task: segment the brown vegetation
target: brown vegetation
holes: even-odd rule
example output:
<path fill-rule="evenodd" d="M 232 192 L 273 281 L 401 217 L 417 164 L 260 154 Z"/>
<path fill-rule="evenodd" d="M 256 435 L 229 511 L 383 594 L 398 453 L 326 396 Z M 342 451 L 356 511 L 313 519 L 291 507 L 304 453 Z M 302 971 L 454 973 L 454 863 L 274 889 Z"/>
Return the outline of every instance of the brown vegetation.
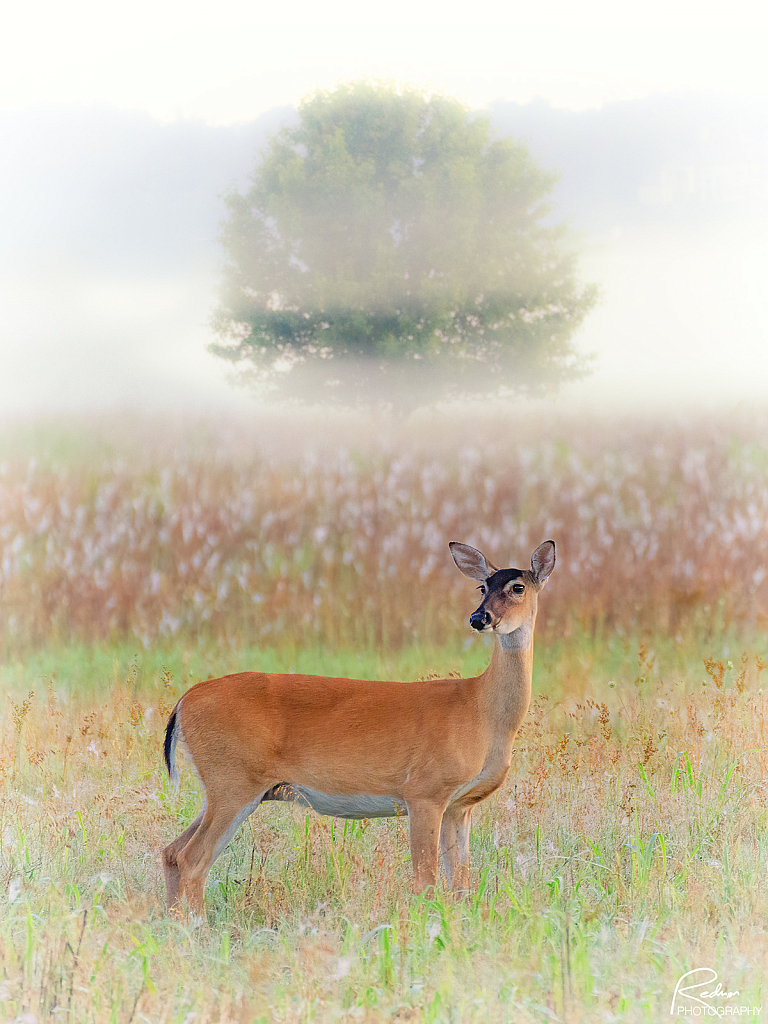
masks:
<path fill-rule="evenodd" d="M 208 432 L 163 429 L 126 459 L 120 425 L 100 424 L 106 453 L 87 459 L 5 457 L 0 466 L 0 650 L 71 637 L 87 640 L 132 634 L 147 643 L 178 634 L 202 633 L 215 640 L 303 644 L 311 637 L 329 644 L 392 648 L 414 641 L 441 645 L 466 615 L 466 590 L 448 555 L 448 540 L 475 544 L 503 564 L 524 558 L 542 540 L 552 535 L 558 544 L 558 567 L 538 633 L 567 635 L 571 626 L 678 631 L 764 624 L 768 610 L 768 432 L 764 421 L 709 421 L 687 426 L 647 422 L 519 421 L 505 416 L 372 427 L 361 433 L 359 420 L 272 421 Z"/>

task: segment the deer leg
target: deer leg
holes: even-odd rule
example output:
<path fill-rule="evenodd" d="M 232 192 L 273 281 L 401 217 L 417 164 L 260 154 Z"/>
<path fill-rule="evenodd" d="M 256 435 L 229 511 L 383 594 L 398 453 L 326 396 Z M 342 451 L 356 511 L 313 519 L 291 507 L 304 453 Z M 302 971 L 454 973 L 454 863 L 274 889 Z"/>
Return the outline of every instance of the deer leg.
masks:
<path fill-rule="evenodd" d="M 180 911 L 183 898 L 186 893 L 190 913 L 204 915 L 204 891 L 206 879 L 211 866 L 228 844 L 240 825 L 260 804 L 267 786 L 253 799 L 248 798 L 252 795 L 233 792 L 222 794 L 207 793 L 206 807 L 188 829 L 164 851 L 168 905 L 170 910 Z"/>
<path fill-rule="evenodd" d="M 181 889 L 181 878 L 177 859 L 180 853 L 185 847 L 197 830 L 204 816 L 205 810 L 204 808 L 185 831 L 163 850 L 162 856 L 165 879 L 167 908 L 169 912 L 177 912 L 180 908 L 183 893 Z"/>
<path fill-rule="evenodd" d="M 440 848 L 442 861 L 448 884 L 455 891 L 468 891 L 470 886 L 469 838 L 471 819 L 471 808 L 461 807 L 447 808 L 443 817 L 440 832 Z"/>
<path fill-rule="evenodd" d="M 416 893 L 432 894 L 437 878 L 438 854 L 438 844 L 443 807 L 432 802 L 422 801 L 407 802 L 410 825 L 410 844 L 413 873 L 413 886 Z"/>

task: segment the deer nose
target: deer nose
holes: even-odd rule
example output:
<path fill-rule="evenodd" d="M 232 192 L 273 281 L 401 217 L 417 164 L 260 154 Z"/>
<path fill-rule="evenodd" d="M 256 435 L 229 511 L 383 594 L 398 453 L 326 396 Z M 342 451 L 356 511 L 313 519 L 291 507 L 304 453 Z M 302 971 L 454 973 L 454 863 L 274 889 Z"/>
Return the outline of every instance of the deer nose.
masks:
<path fill-rule="evenodd" d="M 469 622 L 472 628 L 480 631 L 490 624 L 491 620 L 490 613 L 481 608 L 471 614 Z"/>

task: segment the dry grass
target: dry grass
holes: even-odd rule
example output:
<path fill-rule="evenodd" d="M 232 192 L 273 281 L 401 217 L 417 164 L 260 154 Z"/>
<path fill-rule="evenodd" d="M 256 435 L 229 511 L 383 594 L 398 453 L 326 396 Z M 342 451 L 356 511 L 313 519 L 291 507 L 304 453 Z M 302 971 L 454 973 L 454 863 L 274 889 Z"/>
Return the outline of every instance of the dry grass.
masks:
<path fill-rule="evenodd" d="M 566 637 L 572 628 L 680 632 L 763 628 L 768 620 L 768 423 L 762 418 L 681 425 L 573 420 L 539 423 L 507 417 L 362 429 L 359 422 L 261 422 L 208 432 L 160 429 L 146 446 L 137 427 L 122 435 L 114 423 L 100 426 L 104 444 L 88 459 L 11 445 L 0 467 L 0 648 L 10 652 L 74 636 L 89 641 L 118 635 L 138 637 L 145 645 L 179 635 L 202 635 L 219 642 L 326 644 L 390 650 L 411 642 L 442 645 L 465 617 L 465 589 L 447 553 L 447 540 L 472 542 L 500 561 L 523 561 L 543 538 L 555 537 L 560 558 L 539 633 Z"/>
<path fill-rule="evenodd" d="M 519 738 L 508 785 L 477 811 L 471 837 L 475 896 L 463 903 L 411 899 L 406 822 L 341 823 L 280 806 L 262 808 L 249 820 L 215 867 L 208 888 L 209 926 L 195 930 L 166 920 L 159 851 L 196 814 L 200 799 L 190 770 L 176 795 L 161 772 L 161 735 L 169 708 L 184 685 L 166 673 L 114 672 L 97 700 L 71 692 L 65 682 L 12 698 L 0 737 L 0 901 L 0 1021 L 28 1013 L 72 1020 L 227 1021 L 648 1020 L 666 1014 L 676 978 L 691 966 L 710 964 L 759 1006 L 768 965 L 768 891 L 766 699 L 761 689 L 766 665 L 759 655 L 747 654 L 733 666 L 714 660 L 695 677 L 664 683 L 653 653 L 644 647 L 616 679 L 583 647 L 584 668 L 546 658 L 536 699 Z M 581 697 L 559 691 L 551 680 L 581 672 Z"/>

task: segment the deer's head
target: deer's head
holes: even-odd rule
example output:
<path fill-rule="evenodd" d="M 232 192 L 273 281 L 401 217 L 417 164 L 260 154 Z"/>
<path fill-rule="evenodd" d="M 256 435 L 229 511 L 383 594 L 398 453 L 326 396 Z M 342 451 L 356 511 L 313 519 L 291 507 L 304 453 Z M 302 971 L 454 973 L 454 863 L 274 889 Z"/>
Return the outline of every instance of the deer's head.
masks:
<path fill-rule="evenodd" d="M 470 625 L 479 632 L 493 631 L 500 634 L 512 633 L 535 618 L 538 593 L 545 584 L 555 565 L 555 543 L 548 539 L 533 552 L 530 569 L 521 570 L 514 568 L 500 569 L 487 560 L 479 550 L 463 543 L 451 542 L 449 546 L 456 565 L 464 575 L 471 579 L 479 581 L 483 598 L 481 603 L 470 617 Z"/>

